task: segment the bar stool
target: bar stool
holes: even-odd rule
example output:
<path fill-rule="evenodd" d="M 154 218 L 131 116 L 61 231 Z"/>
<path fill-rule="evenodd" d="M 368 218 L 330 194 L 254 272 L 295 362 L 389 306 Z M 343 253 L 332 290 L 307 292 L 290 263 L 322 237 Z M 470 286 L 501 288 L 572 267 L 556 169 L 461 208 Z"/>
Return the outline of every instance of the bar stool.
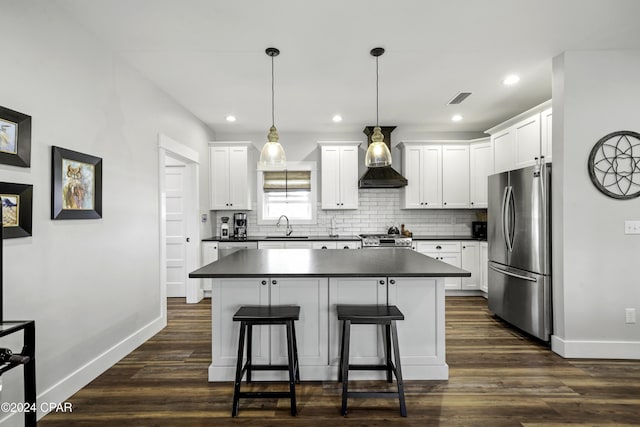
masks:
<path fill-rule="evenodd" d="M 235 377 L 232 416 L 238 416 L 239 398 L 276 398 L 289 397 L 291 401 L 291 415 L 297 415 L 295 383 L 300 381 L 298 357 L 294 321 L 299 320 L 300 306 L 288 305 L 286 306 L 241 306 L 233 317 L 233 321 L 241 321 L 240 329 L 236 372 Z M 287 333 L 288 365 L 252 364 L 252 329 L 253 325 L 285 325 Z M 241 392 L 240 388 L 243 376 L 247 373 L 247 383 L 251 383 L 251 375 L 253 370 L 257 371 L 278 370 L 289 370 L 289 392 L 267 392 Z M 245 336 L 247 343 L 247 361 L 243 365 Z"/>
<path fill-rule="evenodd" d="M 404 387 L 402 375 L 396 324 L 396 320 L 404 320 L 404 316 L 396 306 L 380 305 L 337 305 L 337 311 L 338 319 L 343 321 L 339 378 L 342 383 L 342 405 L 341 412 L 344 417 L 347 413 L 347 401 L 349 397 L 356 398 L 369 398 L 373 397 L 384 398 L 399 398 L 400 413 L 403 418 L 407 416 L 404 393 Z M 350 336 L 351 324 L 375 324 L 385 326 L 385 364 L 379 365 L 349 364 Z M 387 374 L 387 382 L 392 383 L 392 373 L 395 374 L 398 392 L 348 392 L 348 370 L 384 370 Z M 393 341 L 393 356 L 395 364 L 391 360 L 391 341 Z"/>

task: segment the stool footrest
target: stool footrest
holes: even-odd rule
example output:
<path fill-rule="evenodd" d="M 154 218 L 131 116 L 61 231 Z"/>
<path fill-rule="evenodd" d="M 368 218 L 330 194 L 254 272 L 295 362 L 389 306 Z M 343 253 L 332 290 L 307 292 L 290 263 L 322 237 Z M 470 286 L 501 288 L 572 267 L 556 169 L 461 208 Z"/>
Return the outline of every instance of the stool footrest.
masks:
<path fill-rule="evenodd" d="M 393 364 L 390 368 L 386 365 L 374 365 L 362 364 L 358 364 L 356 365 L 348 365 L 348 369 L 351 370 L 373 370 L 371 371 L 377 370 L 386 371 L 391 369 L 391 370 L 395 371 L 395 367 Z"/>
<path fill-rule="evenodd" d="M 288 365 L 261 365 L 251 364 L 251 370 L 254 371 L 264 371 L 275 370 L 273 371 L 281 370 L 285 370 L 285 371 L 289 369 Z M 245 363 L 245 369 L 247 365 Z"/>
<path fill-rule="evenodd" d="M 400 393 L 396 392 L 347 392 L 347 396 L 351 398 L 398 398 Z"/>
<path fill-rule="evenodd" d="M 288 392 L 266 391 L 260 392 L 240 392 L 238 395 L 239 398 L 288 398 L 292 396 L 292 393 Z"/>

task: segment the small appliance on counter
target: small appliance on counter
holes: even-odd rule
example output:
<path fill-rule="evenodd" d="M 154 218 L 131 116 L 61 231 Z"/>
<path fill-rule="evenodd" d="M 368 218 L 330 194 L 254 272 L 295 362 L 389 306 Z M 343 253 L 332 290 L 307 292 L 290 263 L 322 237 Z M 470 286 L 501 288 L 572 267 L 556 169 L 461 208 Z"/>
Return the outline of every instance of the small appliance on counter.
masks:
<path fill-rule="evenodd" d="M 399 234 L 361 234 L 357 236 L 362 240 L 362 249 L 379 248 L 404 248 L 411 249 L 412 245 L 412 238 L 403 236 Z"/>
<path fill-rule="evenodd" d="M 237 239 L 247 239 L 247 213 L 234 213 L 234 237 Z"/>
<path fill-rule="evenodd" d="M 229 238 L 229 227 L 228 220 L 229 222 L 229 217 L 221 217 L 222 225 L 221 223 L 220 231 L 220 235 L 221 239 L 226 240 L 230 239 Z"/>
<path fill-rule="evenodd" d="M 472 224 L 472 236 L 475 238 L 487 238 L 487 222 L 485 221 L 473 221 Z"/>

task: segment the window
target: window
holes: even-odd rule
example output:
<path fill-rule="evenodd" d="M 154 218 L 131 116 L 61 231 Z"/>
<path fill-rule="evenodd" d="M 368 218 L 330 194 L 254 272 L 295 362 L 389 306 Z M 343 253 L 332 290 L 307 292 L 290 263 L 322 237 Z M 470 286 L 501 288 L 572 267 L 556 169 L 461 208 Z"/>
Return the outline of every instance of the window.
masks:
<path fill-rule="evenodd" d="M 293 163 L 289 162 L 287 170 L 265 170 L 258 173 L 258 224 L 273 224 L 282 215 L 286 215 L 293 224 L 315 224 L 317 204 L 316 177 L 315 164 L 307 162 Z"/>

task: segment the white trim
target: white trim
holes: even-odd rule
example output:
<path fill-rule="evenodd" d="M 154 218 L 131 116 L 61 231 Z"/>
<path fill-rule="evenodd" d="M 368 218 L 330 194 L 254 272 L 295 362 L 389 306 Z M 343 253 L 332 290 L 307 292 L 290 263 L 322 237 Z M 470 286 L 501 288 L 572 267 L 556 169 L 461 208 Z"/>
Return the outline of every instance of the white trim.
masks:
<path fill-rule="evenodd" d="M 566 340 L 554 335 L 551 338 L 551 347 L 554 352 L 565 358 L 584 358 L 607 359 L 623 359 L 640 360 L 640 342 L 636 341 L 584 341 Z"/>
<path fill-rule="evenodd" d="M 548 100 L 523 112 L 502 122 L 495 126 L 483 132 L 492 135 L 513 125 L 523 120 L 528 118 L 533 115 L 541 112 L 551 107 L 552 105 L 552 100 Z"/>
<path fill-rule="evenodd" d="M 158 147 L 166 150 L 172 153 L 186 163 L 200 163 L 199 158 L 199 153 L 192 149 L 184 145 L 161 133 L 158 133 Z"/>
<path fill-rule="evenodd" d="M 37 396 L 37 402 L 63 402 L 92 381 L 152 337 L 163 329 L 166 325 L 166 316 L 160 316 L 124 339 L 59 381 Z M 40 411 L 41 407 L 38 404 L 38 419 L 42 418 L 46 413 Z M 1 425 L 9 418 L 7 417 L 0 422 Z"/>
<path fill-rule="evenodd" d="M 160 217 L 159 226 L 160 230 L 159 235 L 160 293 L 161 315 L 166 319 L 167 278 L 166 271 L 166 250 L 166 194 L 165 173 L 166 159 L 167 155 L 179 159 L 185 163 L 190 177 L 193 181 L 193 206 L 197 214 L 199 210 L 199 156 L 197 152 L 159 132 L 158 137 L 158 172 L 159 206 Z M 204 298 L 201 279 L 191 279 L 187 282 L 186 291 L 186 303 L 197 303 Z M 200 240 L 199 224 L 195 224 L 192 231 L 193 244 L 199 244 Z M 201 251 L 195 250 L 195 264 L 200 265 Z M 193 215 L 196 222 L 198 215 Z"/>

